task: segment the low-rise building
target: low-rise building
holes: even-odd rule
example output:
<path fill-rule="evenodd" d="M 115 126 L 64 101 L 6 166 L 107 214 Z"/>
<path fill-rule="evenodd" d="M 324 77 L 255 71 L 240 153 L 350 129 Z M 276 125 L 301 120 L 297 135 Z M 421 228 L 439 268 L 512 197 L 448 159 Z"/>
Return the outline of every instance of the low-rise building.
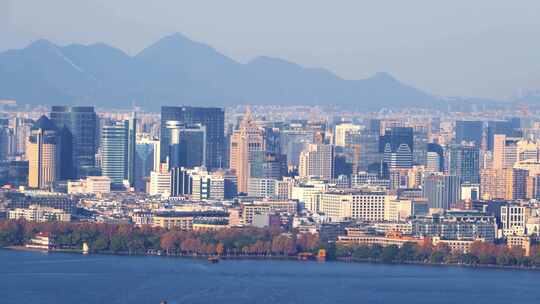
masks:
<path fill-rule="evenodd" d="M 15 220 L 19 219 L 23 219 L 27 221 L 36 222 L 58 221 L 65 222 L 71 222 L 71 214 L 64 211 L 65 210 L 47 207 L 43 207 L 38 205 L 32 205 L 27 208 L 17 208 L 8 211 L 8 219 Z"/>
<path fill-rule="evenodd" d="M 366 246 L 379 245 L 383 246 L 395 245 L 399 247 L 403 246 L 406 243 L 412 243 L 416 244 L 421 245 L 425 242 L 424 238 L 408 236 L 404 236 L 396 232 L 383 235 L 370 234 L 360 229 L 356 228 L 346 228 L 346 235 L 342 235 L 338 237 L 337 243 L 347 245 L 368 245 Z"/>
<path fill-rule="evenodd" d="M 169 229 L 192 230 L 195 228 L 206 229 L 211 225 L 214 229 L 217 224 L 224 227 L 228 225 L 228 221 L 229 213 L 222 211 L 164 211 L 153 214 L 152 219 L 152 226 Z"/>
<path fill-rule="evenodd" d="M 418 217 L 413 221 L 413 234 L 420 237 L 439 237 L 444 240 L 470 240 L 483 239 L 489 242 L 493 242 L 496 236 L 497 227 L 495 217 L 480 212 L 470 211 L 448 211 L 444 215 L 438 214 L 434 214 L 430 216 Z"/>

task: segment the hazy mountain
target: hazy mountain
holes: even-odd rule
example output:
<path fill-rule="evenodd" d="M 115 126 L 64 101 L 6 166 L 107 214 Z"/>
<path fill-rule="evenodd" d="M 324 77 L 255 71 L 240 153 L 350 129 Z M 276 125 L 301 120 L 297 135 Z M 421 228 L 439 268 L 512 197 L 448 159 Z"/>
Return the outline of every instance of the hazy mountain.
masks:
<path fill-rule="evenodd" d="M 277 58 L 259 57 L 246 64 L 238 63 L 207 45 L 192 41 L 179 33 L 164 38 L 132 57 L 119 50 L 104 44 L 58 46 L 44 40 L 37 41 L 23 49 L 0 53 L 0 98 L 16 99 L 18 103 L 39 104 L 95 104 L 99 106 L 122 107 L 128 106 L 134 102 L 138 105 L 155 109 L 162 104 L 218 105 L 223 106 L 242 103 L 257 104 L 295 104 L 318 105 L 335 104 L 374 109 L 385 107 L 424 106 L 437 106 L 441 99 L 401 83 L 389 74 L 379 73 L 370 78 L 361 80 L 345 80 L 325 69 L 307 68 Z"/>

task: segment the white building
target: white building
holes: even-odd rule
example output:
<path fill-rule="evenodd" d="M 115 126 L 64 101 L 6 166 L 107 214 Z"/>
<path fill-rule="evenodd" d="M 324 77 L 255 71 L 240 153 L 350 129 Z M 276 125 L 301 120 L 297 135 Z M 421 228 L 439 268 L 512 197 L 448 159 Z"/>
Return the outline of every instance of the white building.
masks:
<path fill-rule="evenodd" d="M 171 175 L 166 164 L 161 164 L 159 171 L 152 171 L 150 176 L 150 180 L 149 195 L 160 195 L 164 198 L 168 198 L 171 194 Z"/>
<path fill-rule="evenodd" d="M 67 185 L 68 194 L 97 194 L 110 193 L 111 189 L 111 179 L 106 176 L 90 176 L 83 180 L 69 181 Z"/>
<path fill-rule="evenodd" d="M 357 132 L 361 130 L 362 126 L 357 125 L 349 123 L 344 123 L 335 126 L 335 135 L 334 137 L 336 146 L 345 147 L 347 144 L 347 137 L 348 133 Z"/>
<path fill-rule="evenodd" d="M 71 221 L 71 214 L 65 212 L 64 210 L 47 207 L 43 207 L 38 205 L 32 205 L 27 208 L 18 208 L 8 211 L 8 219 L 13 220 L 23 219 L 27 221 L 36 222 L 58 221 L 67 222 Z"/>
<path fill-rule="evenodd" d="M 354 219 L 372 222 L 383 221 L 385 220 L 385 208 L 387 205 L 390 198 L 385 192 L 369 192 L 358 190 L 342 190 L 340 191 L 334 190 L 321 194 L 320 205 L 319 211 L 327 216 L 334 222 L 345 221 L 343 220 Z"/>
<path fill-rule="evenodd" d="M 299 163 L 299 176 L 304 178 L 307 177 L 319 177 L 325 180 L 331 180 L 334 175 L 334 146 L 321 144 L 309 144 L 304 151 L 301 151 Z"/>
<path fill-rule="evenodd" d="M 504 236 L 511 235 L 525 235 L 526 231 L 526 225 L 529 218 L 531 214 L 531 209 L 527 206 L 513 205 L 501 206 L 501 217 L 502 231 Z"/>
<path fill-rule="evenodd" d="M 90 176 L 86 178 L 86 192 L 88 193 L 101 194 L 106 193 L 110 193 L 111 189 L 111 180 L 109 177 L 105 176 Z"/>
<path fill-rule="evenodd" d="M 309 211 L 313 213 L 319 212 L 319 204 L 321 192 L 322 193 L 328 190 L 328 184 L 322 181 L 314 180 L 308 182 L 297 185 L 292 186 L 291 199 L 297 200 L 301 203 L 303 203 L 305 208 Z"/>

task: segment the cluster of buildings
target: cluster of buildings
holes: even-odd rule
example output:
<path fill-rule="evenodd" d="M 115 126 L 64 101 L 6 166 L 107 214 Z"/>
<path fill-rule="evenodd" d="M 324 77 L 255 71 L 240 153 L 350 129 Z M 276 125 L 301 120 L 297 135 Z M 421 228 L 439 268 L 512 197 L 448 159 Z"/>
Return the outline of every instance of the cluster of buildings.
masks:
<path fill-rule="evenodd" d="M 47 113 L 34 117 L 21 113 L 4 113 L 6 117 L 0 121 L 0 179 L 3 185 L 1 206 L 6 218 L 34 220 L 75 220 L 119 222 L 183 229 L 217 229 L 234 226 L 281 227 L 285 229 L 317 233 L 324 240 L 358 244 L 402 244 L 409 241 L 421 243 L 429 239 L 434 245 L 444 243 L 456 250 L 467 251 L 472 241 L 503 242 L 525 248 L 536 242 L 540 233 L 539 199 L 540 195 L 540 124 L 525 113 L 499 111 L 472 113 L 445 112 L 391 113 L 336 113 L 334 118 L 323 112 L 310 112 L 310 118 L 283 117 L 283 113 L 252 113 L 248 107 L 241 115 L 226 114 L 223 108 L 164 106 L 159 113 L 96 112 L 93 107 L 73 107 L 55 106 Z"/>

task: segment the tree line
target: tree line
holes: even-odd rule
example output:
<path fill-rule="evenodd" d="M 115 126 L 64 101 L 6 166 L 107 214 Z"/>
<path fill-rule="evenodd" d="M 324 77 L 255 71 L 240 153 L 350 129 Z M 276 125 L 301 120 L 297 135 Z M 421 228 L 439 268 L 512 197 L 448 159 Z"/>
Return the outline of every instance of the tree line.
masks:
<path fill-rule="evenodd" d="M 54 222 L 37 223 L 20 220 L 13 221 L 5 220 L 0 222 L 0 247 L 24 245 L 39 232 L 49 232 L 55 236 L 55 242 L 59 248 L 80 250 L 85 242 L 89 245 L 91 252 L 98 253 L 131 254 L 145 254 L 149 252 L 160 252 L 165 255 L 217 255 L 240 256 L 293 256 L 302 252 L 316 253 L 319 249 L 324 248 L 328 260 L 342 260 L 362 262 L 443 264 L 512 266 L 517 267 L 540 267 L 540 245 L 532 246 L 530 255 L 526 257 L 522 248 L 509 248 L 504 244 L 494 244 L 477 241 L 472 244 L 468 253 L 452 252 L 448 246 L 444 244 L 433 246 L 428 239 L 423 244 L 407 243 L 400 247 L 393 245 L 384 247 L 379 245 L 348 245 L 340 243 L 322 243 L 317 234 L 286 232 L 279 228 L 265 229 L 252 227 L 230 228 L 208 231 L 196 231 L 170 230 L 148 226 L 141 227 L 125 224 L 110 224 L 83 222 L 72 223 Z"/>
<path fill-rule="evenodd" d="M 482 265 L 512 266 L 517 267 L 540 267 L 540 246 L 536 245 L 531 248 L 531 252 L 529 256 L 525 256 L 524 249 L 516 247 L 510 248 L 505 244 L 496 244 L 478 241 L 472 243 L 469 252 L 465 253 L 457 252 L 452 252 L 448 245 L 441 243 L 434 247 L 428 239 L 420 245 L 412 242 L 406 243 L 400 247 L 393 245 L 383 247 L 379 245 L 356 245 L 336 244 L 335 249 L 335 256 L 337 259 L 353 261 L 366 261 L 390 263 L 413 263 L 436 264 L 453 264 L 477 266 Z"/>
<path fill-rule="evenodd" d="M 0 246 L 5 247 L 26 244 L 37 232 L 48 232 L 54 235 L 56 247 L 66 249 L 81 249 L 84 242 L 88 243 L 91 252 L 102 253 L 142 254 L 159 251 L 169 255 L 265 255 L 292 256 L 300 252 L 316 252 L 320 247 L 319 237 L 315 234 L 307 234 L 287 233 L 279 228 L 271 229 L 265 229 L 252 227 L 240 228 L 229 228 L 217 230 L 197 231 L 169 230 L 148 226 L 139 227 L 127 224 L 109 224 L 84 222 L 76 223 L 49 222 L 39 223 L 17 220 L 17 221 L 0 221 Z"/>

